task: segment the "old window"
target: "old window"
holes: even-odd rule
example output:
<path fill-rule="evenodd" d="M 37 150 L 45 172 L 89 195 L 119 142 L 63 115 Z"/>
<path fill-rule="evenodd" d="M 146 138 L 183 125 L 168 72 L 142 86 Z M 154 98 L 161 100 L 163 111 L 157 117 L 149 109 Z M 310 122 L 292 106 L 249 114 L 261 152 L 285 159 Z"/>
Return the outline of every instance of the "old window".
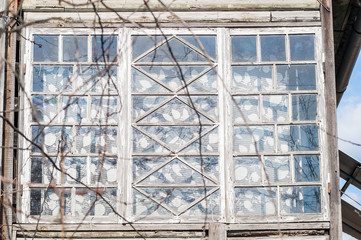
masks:
<path fill-rule="evenodd" d="M 140 222 L 184 221 L 201 222 L 206 216 L 209 221 L 237 221 L 244 218 L 264 222 L 264 216 L 272 216 L 267 221 L 277 220 L 281 216 L 285 219 L 324 219 L 326 211 L 323 203 L 325 179 L 321 168 L 326 164 L 321 149 L 324 134 L 321 130 L 322 122 L 323 100 L 318 49 L 319 28 L 309 30 L 271 29 L 261 31 L 218 29 L 188 31 L 167 29 L 163 32 L 127 29 L 90 34 L 86 29 L 75 33 L 65 29 L 60 34 L 50 29 L 33 29 L 29 36 L 34 42 L 27 42 L 28 57 L 24 105 L 24 123 L 27 135 L 33 142 L 24 142 L 23 174 L 24 194 L 22 203 L 24 211 L 29 217 L 23 216 L 23 221 L 67 219 L 77 221 L 121 222 L 125 219 Z"/>

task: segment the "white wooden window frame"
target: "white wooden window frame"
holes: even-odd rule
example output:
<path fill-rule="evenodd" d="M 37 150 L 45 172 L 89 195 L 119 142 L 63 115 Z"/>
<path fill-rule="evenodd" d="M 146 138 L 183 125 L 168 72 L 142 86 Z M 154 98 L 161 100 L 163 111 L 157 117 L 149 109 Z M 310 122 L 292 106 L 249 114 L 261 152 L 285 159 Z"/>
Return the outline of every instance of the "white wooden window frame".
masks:
<path fill-rule="evenodd" d="M 118 134 L 118 160 L 117 209 L 121 216 L 129 221 L 150 222 L 167 222 L 171 223 L 188 222 L 200 222 L 205 217 L 179 218 L 139 219 L 132 214 L 132 204 L 126 206 L 122 203 L 132 203 L 132 159 L 131 114 L 131 70 L 132 54 L 131 47 L 131 35 L 158 35 L 163 34 L 198 35 L 216 35 L 216 43 L 218 82 L 219 138 L 219 173 L 220 195 L 220 216 L 215 219 L 208 219 L 208 221 L 216 221 L 232 223 L 259 222 L 327 221 L 329 218 L 329 199 L 327 191 L 328 187 L 327 135 L 325 131 L 325 111 L 322 42 L 321 27 L 295 28 L 284 27 L 286 28 L 253 28 L 231 29 L 226 28 L 204 29 L 162 29 L 162 32 L 148 29 L 104 29 L 104 31 L 97 30 L 81 29 L 27 28 L 25 33 L 26 39 L 33 39 L 33 35 L 97 35 L 101 34 L 108 35 L 113 34 L 118 36 L 117 44 L 118 50 L 117 76 L 120 88 L 120 100 L 122 104 L 122 109 L 119 115 Z M 293 175 L 293 181 L 289 184 L 280 184 L 287 186 L 310 185 L 321 186 L 321 214 L 300 214 L 269 216 L 252 216 L 236 217 L 234 211 L 234 198 L 233 149 L 233 129 L 232 110 L 231 88 L 232 84 L 231 57 L 231 47 L 230 36 L 241 35 L 268 35 L 271 34 L 285 34 L 288 40 L 288 34 L 315 34 L 315 61 L 292 61 L 292 63 L 314 63 L 316 67 L 316 90 L 308 91 L 294 91 L 298 93 L 317 93 L 317 120 L 312 122 L 319 127 L 319 151 L 313 152 L 320 155 L 320 182 L 306 183 L 296 183 Z M 31 125 L 32 120 L 30 103 L 32 86 L 33 52 L 33 42 L 24 40 L 25 54 L 26 74 L 24 78 L 24 93 L 22 93 L 24 110 L 24 117 L 23 122 L 25 136 L 31 136 Z M 21 172 L 20 177 L 23 193 L 20 203 L 22 212 L 18 214 L 21 222 L 37 223 L 37 219 L 29 217 L 30 209 L 30 176 L 31 168 L 30 158 L 31 154 L 28 150 L 24 150 L 20 153 L 22 157 L 19 168 Z M 118 217 L 114 218 L 94 216 L 88 216 L 84 222 L 106 222 L 121 223 L 125 221 Z M 289 45 L 286 44 L 286 62 L 282 60 L 281 64 L 291 64 L 289 49 Z M 47 222 L 55 220 L 53 216 L 42 216 L 40 222 Z M 80 222 L 83 217 L 76 218 L 72 216 L 67 222 Z M 24 149 L 28 148 L 29 144 L 26 140 L 22 140 L 22 145 Z M 59 60 L 62 55 L 61 41 L 59 41 Z M 91 55 L 88 50 L 88 60 L 91 61 Z M 301 154 L 305 152 L 293 152 L 290 154 Z M 280 92 L 267 92 L 266 94 L 275 94 Z M 88 48 L 91 49 L 91 42 L 88 41 Z M 274 65 L 279 62 L 266 62 Z M 284 94 L 291 94 L 284 90 Z M 70 64 L 64 61 L 64 65 Z M 257 61 L 255 65 L 261 63 Z"/>

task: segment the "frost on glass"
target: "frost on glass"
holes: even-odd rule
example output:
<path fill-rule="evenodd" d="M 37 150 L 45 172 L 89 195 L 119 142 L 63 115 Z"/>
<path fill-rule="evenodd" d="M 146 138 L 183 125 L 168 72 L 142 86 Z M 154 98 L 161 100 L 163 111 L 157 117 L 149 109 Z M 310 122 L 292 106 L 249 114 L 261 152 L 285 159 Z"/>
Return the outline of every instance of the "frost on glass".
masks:
<path fill-rule="evenodd" d="M 262 61 L 285 61 L 286 59 L 285 44 L 285 35 L 264 35 L 260 37 L 261 43 L 261 55 Z"/>
<path fill-rule="evenodd" d="M 257 50 L 256 43 L 257 37 L 255 36 L 233 36 L 231 37 L 232 45 L 232 61 L 235 62 L 253 62 L 257 60 Z"/>
<path fill-rule="evenodd" d="M 32 129 L 32 141 L 37 145 L 41 147 L 44 152 L 49 153 L 59 153 L 63 151 L 63 153 L 68 153 L 71 149 L 72 144 L 71 131 L 71 127 L 53 126 L 49 127 L 33 126 Z M 32 143 L 32 152 L 41 152 L 39 148 Z"/>
<path fill-rule="evenodd" d="M 57 106 L 58 100 L 56 96 L 32 95 L 32 103 L 35 110 L 34 112 L 33 110 L 33 121 L 36 122 L 44 122 L 46 123 L 55 122 L 55 118 L 56 118 L 58 114 L 58 110 Z"/>
<path fill-rule="evenodd" d="M 174 184 L 176 185 L 181 184 L 190 184 L 195 185 L 208 184 L 212 183 L 207 177 L 202 175 L 202 173 L 189 166 L 183 162 L 178 159 L 175 159 L 163 166 L 159 169 L 140 182 L 140 184 L 145 185 L 153 185 Z"/>
<path fill-rule="evenodd" d="M 88 37 L 86 36 L 78 36 L 75 35 L 71 36 L 63 36 L 63 61 L 66 62 L 87 62 L 88 60 L 88 54 L 87 56 L 88 50 Z"/>
<path fill-rule="evenodd" d="M 190 95 L 188 96 L 180 97 L 181 100 L 186 103 L 190 106 L 194 106 L 197 110 L 198 111 L 204 113 L 207 117 L 211 117 L 213 121 L 218 119 L 218 99 L 216 95 L 203 95 L 199 96 L 195 95 Z"/>
<path fill-rule="evenodd" d="M 172 91 L 169 89 L 165 87 L 167 86 L 163 86 L 155 81 L 151 78 L 138 70 L 134 69 L 132 69 L 132 90 L 133 92 L 142 93 L 156 93 L 163 92 L 161 93 Z"/>
<path fill-rule="evenodd" d="M 133 127 L 133 132 L 132 137 L 133 135 L 133 142 L 132 140 L 133 146 L 133 153 L 153 153 L 164 154 L 169 153 L 169 150 L 148 136 L 138 130 L 134 128 Z"/>
<path fill-rule="evenodd" d="M 315 56 L 314 55 L 314 35 L 289 35 L 290 45 L 290 50 L 291 60 L 293 61 L 310 60 L 314 60 Z"/>
<path fill-rule="evenodd" d="M 274 140 L 274 126 L 250 126 L 249 128 L 251 132 L 250 133 L 246 126 L 234 126 L 234 134 L 233 151 L 239 153 L 248 153 L 252 152 L 252 153 L 256 152 L 255 145 L 257 146 L 257 152 L 273 152 L 275 143 Z"/>
<path fill-rule="evenodd" d="M 272 72 L 272 66 L 268 65 L 262 66 L 232 66 L 232 91 L 251 92 L 271 91 L 273 87 Z"/>
<path fill-rule="evenodd" d="M 34 65 L 33 70 L 33 92 L 68 92 L 72 90 L 72 82 L 73 66 L 48 66 Z"/>
<path fill-rule="evenodd" d="M 166 96 L 132 96 L 132 116 L 133 120 L 134 120 L 142 116 L 150 110 L 157 107 L 160 103 L 164 102 L 167 98 Z"/>
<path fill-rule="evenodd" d="M 110 123 L 117 123 L 118 121 L 118 109 L 117 103 L 118 101 L 116 96 L 95 96 L 91 97 L 91 111 L 90 115 L 92 122 L 103 123 L 101 124 Z"/>
<path fill-rule="evenodd" d="M 291 181 L 290 162 L 290 157 L 288 156 L 265 156 L 264 159 L 265 162 L 266 178 L 269 182 L 289 182 Z"/>
<path fill-rule="evenodd" d="M 159 167 L 165 162 L 169 160 L 169 158 L 156 156 L 136 156 L 134 157 L 133 158 L 133 180 L 135 180 L 140 179 L 140 178 L 145 176 L 154 169 Z"/>
<path fill-rule="evenodd" d="M 148 133 L 151 137 L 161 141 L 164 145 L 168 146 L 171 150 L 176 151 L 180 149 L 180 148 L 184 148 L 187 143 L 193 139 L 193 140 L 197 138 L 205 131 L 210 128 L 206 126 L 201 127 L 197 126 L 143 126 L 139 128 Z"/>
<path fill-rule="evenodd" d="M 161 107 L 157 109 L 141 120 L 140 123 L 169 123 L 174 124 L 183 123 L 199 123 L 200 120 L 204 124 L 210 123 L 210 120 L 201 114 L 196 111 L 190 106 L 181 101 L 176 97 Z"/>
<path fill-rule="evenodd" d="M 294 157 L 295 173 L 295 178 L 297 182 L 305 182 L 320 181 L 320 164 L 319 155 L 295 155 Z"/>
<path fill-rule="evenodd" d="M 113 188 L 107 188 L 105 189 L 101 188 L 92 190 L 92 191 L 86 188 L 77 188 L 75 195 L 75 216 L 115 216 L 115 211 L 117 211 L 116 202 L 117 194 L 117 190 Z"/>
<path fill-rule="evenodd" d="M 143 62 L 174 62 L 172 63 L 179 62 L 208 62 L 208 60 L 201 54 L 197 52 L 185 44 L 176 39 L 173 38 L 143 57 L 138 61 Z"/>
<path fill-rule="evenodd" d="M 91 180 L 91 184 L 99 184 L 97 183 L 109 185 L 110 184 L 117 184 L 118 177 L 117 170 L 117 159 L 113 158 L 103 157 L 100 157 L 96 158 L 91 158 L 90 167 Z"/>
<path fill-rule="evenodd" d="M 58 36 L 56 35 L 52 36 L 48 35 L 47 36 L 43 35 L 34 35 L 34 42 L 33 47 L 34 45 L 33 58 L 34 62 L 57 62 L 58 60 Z"/>
<path fill-rule="evenodd" d="M 268 188 L 259 187 L 255 188 L 235 188 L 235 213 L 237 216 L 258 215 L 275 215 L 277 212 L 277 201 L 276 188 Z"/>
<path fill-rule="evenodd" d="M 257 96 L 234 96 L 233 99 L 233 121 L 236 122 L 256 122 L 260 120 L 259 115 L 259 97 Z"/>
<path fill-rule="evenodd" d="M 182 150 L 181 152 L 185 154 L 200 154 L 200 150 L 202 154 L 203 153 L 218 153 L 219 138 L 218 135 L 218 128 L 215 128 L 215 129 L 206 134 L 202 136 L 201 141 L 197 140 L 198 141 L 195 141 L 187 147 Z"/>
<path fill-rule="evenodd" d="M 74 96 L 64 96 L 63 98 L 62 96 L 62 101 L 63 121 L 66 122 L 76 123 L 80 123 L 86 119 L 87 117 L 87 99 L 86 97 Z"/>
<path fill-rule="evenodd" d="M 293 120 L 297 121 L 310 120 L 316 120 L 317 112 L 317 95 L 315 94 L 300 94 L 298 95 L 293 95 L 292 98 L 292 116 Z"/>
<path fill-rule="evenodd" d="M 153 200 L 146 195 L 145 195 L 134 189 L 133 190 L 133 204 L 132 202 L 133 210 L 133 214 L 137 216 L 143 216 L 145 217 L 150 216 L 148 217 L 157 216 L 165 216 L 169 217 L 174 215 L 173 214 L 162 206 L 163 205 Z"/>
<path fill-rule="evenodd" d="M 186 93 L 210 92 L 214 93 L 217 92 L 217 75 L 216 71 L 213 69 L 207 72 L 189 83 L 188 85 L 179 90 L 179 92 L 188 94 Z"/>
<path fill-rule="evenodd" d="M 220 198 L 219 194 L 219 190 L 217 190 L 206 198 L 206 199 L 201 201 L 200 203 L 196 204 L 189 209 L 182 213 L 183 216 L 203 216 L 207 214 L 208 215 L 219 215 L 220 211 L 219 207 L 220 205 L 219 197 Z"/>
<path fill-rule="evenodd" d="M 55 158 L 51 158 L 52 161 L 46 158 L 34 157 L 32 158 L 31 159 L 31 182 L 34 183 L 39 183 L 48 184 L 54 182 L 56 182 L 58 171 L 55 164 L 57 164 Z"/>
<path fill-rule="evenodd" d="M 78 93 L 78 91 L 85 92 L 95 92 L 105 94 L 109 92 L 115 92 L 119 89 L 117 83 L 117 70 L 116 66 L 105 66 L 107 67 L 96 65 L 90 66 L 80 66 L 77 72 L 76 85 L 76 89 Z"/>
<path fill-rule="evenodd" d="M 150 188 L 142 187 L 138 189 L 155 202 L 171 211 L 172 213 L 177 214 L 184 212 L 189 207 L 205 197 L 205 194 L 209 193 L 213 189 L 211 188 L 198 187 L 186 188 L 175 187 L 173 188 Z M 140 206 L 143 204 L 137 204 Z"/>
<path fill-rule="evenodd" d="M 117 58 L 117 37 L 112 35 L 96 35 L 98 36 L 93 36 L 92 41 L 92 54 L 93 52 L 92 61 L 95 62 L 116 62 Z"/>
<path fill-rule="evenodd" d="M 317 125 L 292 125 L 278 126 L 278 148 L 281 152 L 296 151 L 318 151 L 319 149 L 318 129 Z"/>
<path fill-rule="evenodd" d="M 257 157 L 235 157 L 234 160 L 234 169 L 235 183 L 238 184 L 253 184 L 260 183 L 261 181 L 261 159 Z"/>
<path fill-rule="evenodd" d="M 277 89 L 282 91 L 293 90 L 316 90 L 316 85 L 315 64 L 309 64 L 307 65 L 277 65 Z"/>
<path fill-rule="evenodd" d="M 67 157 L 62 161 L 64 161 L 63 165 L 64 167 L 65 175 L 64 173 L 65 183 L 71 184 L 75 184 L 86 183 L 87 171 L 86 157 L 76 157 L 70 158 L 72 157 Z"/>
<path fill-rule="evenodd" d="M 210 178 L 214 180 L 218 180 L 219 178 L 219 161 L 218 156 L 206 156 L 198 157 L 195 156 L 191 157 L 183 157 L 184 161 L 191 166 L 204 174 L 209 178 Z"/>
<path fill-rule="evenodd" d="M 199 36 L 201 35 L 195 36 L 189 36 L 185 35 L 187 36 L 179 36 L 177 37 L 185 41 L 189 44 L 190 44 L 194 47 L 195 47 L 201 52 L 205 51 L 208 56 L 214 59 L 216 59 L 216 37 L 214 36 L 209 36 L 205 35 Z"/>
<path fill-rule="evenodd" d="M 59 188 L 54 189 L 52 188 L 42 189 L 38 188 L 34 188 L 30 190 L 30 215 L 56 216 L 59 217 L 61 213 L 60 206 L 60 201 L 63 201 L 64 211 L 64 215 L 71 215 L 71 194 L 70 189 L 64 189 L 64 192 L 62 193 L 63 190 Z"/>
<path fill-rule="evenodd" d="M 110 154 L 117 154 L 117 131 L 116 127 L 100 127 L 96 126 L 90 127 L 77 127 L 76 132 L 75 140 L 76 146 L 76 152 L 83 154 L 96 153 L 101 154 L 105 153 Z"/>
<path fill-rule="evenodd" d="M 291 187 L 280 187 L 281 209 L 281 214 L 291 214 L 314 213 L 321 213 L 321 192 L 319 186 L 295 186 Z"/>
<path fill-rule="evenodd" d="M 288 121 L 288 96 L 286 95 L 264 95 L 263 98 L 263 119 L 264 121 L 277 122 L 283 122 Z"/>

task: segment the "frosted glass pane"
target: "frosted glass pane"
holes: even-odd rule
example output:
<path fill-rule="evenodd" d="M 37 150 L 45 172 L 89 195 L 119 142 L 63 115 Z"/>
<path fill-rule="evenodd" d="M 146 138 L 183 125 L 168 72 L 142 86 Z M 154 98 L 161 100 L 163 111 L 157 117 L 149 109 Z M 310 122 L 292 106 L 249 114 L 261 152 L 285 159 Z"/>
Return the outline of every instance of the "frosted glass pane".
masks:
<path fill-rule="evenodd" d="M 290 45 L 290 49 L 291 59 L 292 61 L 305 60 L 314 60 L 315 56 L 314 55 L 314 35 L 289 35 Z"/>
<path fill-rule="evenodd" d="M 67 127 L 55 126 L 48 127 L 32 126 L 32 139 L 37 145 L 41 146 L 43 150 L 47 153 L 59 153 L 63 151 L 64 154 L 71 150 L 72 141 L 71 134 L 71 127 Z M 32 145 L 32 152 L 42 152 L 34 145 Z"/>
<path fill-rule="evenodd" d="M 236 122 L 256 122 L 260 120 L 259 115 L 259 97 L 257 96 L 234 96 L 233 99 L 233 121 Z"/>
<path fill-rule="evenodd" d="M 264 95 L 263 98 L 263 120 L 266 121 L 283 122 L 288 121 L 288 96 L 286 95 Z"/>
<path fill-rule="evenodd" d="M 52 182 L 56 182 L 56 177 L 59 171 L 55 169 L 54 162 L 56 165 L 56 158 L 51 158 L 53 162 L 52 162 L 46 158 L 31 158 L 31 182 L 34 183 L 39 183 L 48 184 Z"/>
<path fill-rule="evenodd" d="M 67 157 L 65 158 L 64 159 L 64 169 L 66 174 L 64 174 L 65 182 L 65 183 L 72 184 L 80 184 L 79 182 L 83 183 L 87 183 L 86 179 L 87 175 L 87 171 L 86 158 L 79 158 L 81 157 L 73 158 Z"/>
<path fill-rule="evenodd" d="M 249 126 L 251 133 L 248 131 L 247 127 L 243 126 L 234 126 L 234 136 L 233 151 L 240 153 L 256 153 L 255 144 L 257 147 L 258 152 L 273 152 L 275 143 L 274 142 L 274 126 Z"/>
<path fill-rule="evenodd" d="M 232 61 L 235 62 L 253 62 L 257 60 L 256 37 L 257 36 L 233 36 L 231 37 L 232 45 Z"/>
<path fill-rule="evenodd" d="M 65 197 L 61 200 L 64 201 L 64 215 L 71 215 L 71 201 L 70 197 L 71 193 L 70 189 L 65 189 L 65 193 L 61 193 L 62 189 L 59 188 L 55 190 L 51 188 L 46 189 L 36 188 L 30 190 L 30 215 L 56 216 L 60 216 L 61 211 L 60 210 L 60 199 L 62 195 Z"/>
<path fill-rule="evenodd" d="M 280 187 L 281 203 L 281 214 L 292 214 L 313 213 L 321 213 L 321 194 L 320 187 L 316 186 L 297 186 L 293 187 Z"/>
<path fill-rule="evenodd" d="M 33 46 L 34 46 L 33 60 L 36 62 L 57 62 L 58 60 L 58 37 L 57 35 L 53 36 L 38 35 L 34 35 L 34 42 Z"/>
<path fill-rule="evenodd" d="M 33 110 L 33 121 L 36 122 L 36 121 L 41 122 L 49 123 L 50 122 L 55 122 L 55 118 L 58 114 L 57 103 L 58 103 L 58 99 L 54 96 L 33 95 L 32 98 L 33 107 L 35 108 L 35 113 Z"/>
<path fill-rule="evenodd" d="M 75 36 L 63 36 L 63 61 L 68 62 L 75 62 L 73 61 L 80 62 L 87 62 L 88 58 L 88 37 L 86 36 L 79 36 L 73 35 Z"/>
<path fill-rule="evenodd" d="M 252 92 L 271 91 L 273 87 L 272 72 L 272 66 L 268 65 L 262 66 L 236 66 L 232 67 L 232 91 Z"/>
<path fill-rule="evenodd" d="M 200 154 L 200 150 L 203 153 L 218 153 L 219 138 L 218 133 L 218 128 L 216 128 L 203 136 L 201 142 L 198 140 L 194 142 L 180 152 L 187 154 Z"/>
<path fill-rule="evenodd" d="M 91 121 L 95 123 L 96 123 L 107 124 L 105 123 L 113 124 L 118 122 L 118 108 L 117 104 L 118 100 L 117 97 L 95 96 L 91 98 Z"/>
<path fill-rule="evenodd" d="M 168 150 L 157 142 L 150 138 L 150 137 L 139 131 L 134 128 L 133 131 L 133 135 L 132 133 L 133 139 L 132 143 L 133 147 L 133 153 L 165 153 L 169 153 L 169 150 Z"/>
<path fill-rule="evenodd" d="M 293 120 L 297 121 L 310 120 L 316 120 L 317 112 L 317 95 L 315 94 L 301 94 L 299 95 L 293 95 L 292 98 L 292 112 Z"/>
<path fill-rule="evenodd" d="M 290 125 L 292 126 L 286 125 L 288 126 L 278 126 L 278 147 L 281 152 L 294 151 L 319 151 L 318 134 L 318 129 L 317 125 Z"/>
<path fill-rule="evenodd" d="M 320 163 L 319 156 L 317 155 L 295 155 L 294 157 L 295 173 L 296 181 L 299 182 L 303 182 L 320 181 Z"/>
<path fill-rule="evenodd" d="M 234 166 L 235 182 L 236 184 L 249 183 L 260 183 L 261 181 L 261 160 L 257 157 L 238 157 L 234 158 Z"/>
<path fill-rule="evenodd" d="M 76 89 L 78 93 L 78 91 L 89 92 L 95 92 L 105 94 L 109 92 L 115 92 L 120 89 L 118 88 L 117 75 L 117 68 L 114 66 L 106 66 L 108 67 L 100 66 L 81 66 L 77 74 Z"/>
<path fill-rule="evenodd" d="M 96 153 L 100 154 L 104 153 L 111 154 L 117 154 L 117 127 L 107 127 L 78 127 L 76 130 L 76 134 L 75 138 L 76 144 L 76 152 L 81 154 Z"/>
<path fill-rule="evenodd" d="M 117 159 L 113 158 L 101 157 L 97 158 L 91 158 L 90 170 L 91 178 L 91 183 L 94 184 L 116 184 L 118 180 Z"/>
<path fill-rule="evenodd" d="M 62 97 L 62 101 L 63 119 L 64 122 L 79 123 L 83 122 L 87 117 L 87 99 L 86 97 L 74 96 L 68 96 L 66 97 Z"/>
<path fill-rule="evenodd" d="M 71 79 L 73 72 L 73 66 L 46 66 L 34 65 L 33 70 L 33 92 L 58 92 L 63 91 L 68 92 L 72 90 L 72 79 Z"/>
<path fill-rule="evenodd" d="M 312 64 L 308 65 L 277 65 L 277 89 L 282 91 L 287 90 L 316 90 L 316 84 L 315 65 Z"/>
<path fill-rule="evenodd" d="M 291 181 L 290 162 L 290 157 L 288 156 L 265 156 L 264 159 L 265 163 L 266 175 L 266 179 L 270 182 L 289 182 Z"/>
<path fill-rule="evenodd" d="M 277 201 L 276 188 L 265 188 L 260 187 L 256 188 L 235 188 L 235 212 L 237 216 L 256 215 L 275 215 L 277 207 Z"/>
<path fill-rule="evenodd" d="M 265 35 L 260 37 L 261 41 L 261 53 L 262 61 L 284 61 L 286 60 L 285 47 L 285 36 L 283 35 Z"/>

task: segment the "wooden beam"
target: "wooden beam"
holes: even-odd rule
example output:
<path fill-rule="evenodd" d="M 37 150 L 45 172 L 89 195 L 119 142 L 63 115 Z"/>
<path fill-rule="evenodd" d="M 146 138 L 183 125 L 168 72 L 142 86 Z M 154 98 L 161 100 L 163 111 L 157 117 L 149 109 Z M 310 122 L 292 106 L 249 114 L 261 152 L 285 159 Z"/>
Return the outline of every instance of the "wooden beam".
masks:
<path fill-rule="evenodd" d="M 354 159 L 348 155 L 341 151 L 339 151 L 340 172 L 340 176 L 347 181 L 350 179 L 352 180 L 352 184 L 356 187 L 360 189 L 361 189 L 361 173 L 358 173 L 354 174 L 355 169 L 359 168 L 361 165 L 361 163 Z"/>
<path fill-rule="evenodd" d="M 227 233 L 226 229 L 225 224 L 221 223 L 210 223 L 209 226 L 209 240 L 226 240 L 227 238 Z"/>
<path fill-rule="evenodd" d="M 357 209 L 343 200 L 342 201 L 342 227 L 344 232 L 356 238 L 357 239 L 361 239 L 361 211 Z"/>

